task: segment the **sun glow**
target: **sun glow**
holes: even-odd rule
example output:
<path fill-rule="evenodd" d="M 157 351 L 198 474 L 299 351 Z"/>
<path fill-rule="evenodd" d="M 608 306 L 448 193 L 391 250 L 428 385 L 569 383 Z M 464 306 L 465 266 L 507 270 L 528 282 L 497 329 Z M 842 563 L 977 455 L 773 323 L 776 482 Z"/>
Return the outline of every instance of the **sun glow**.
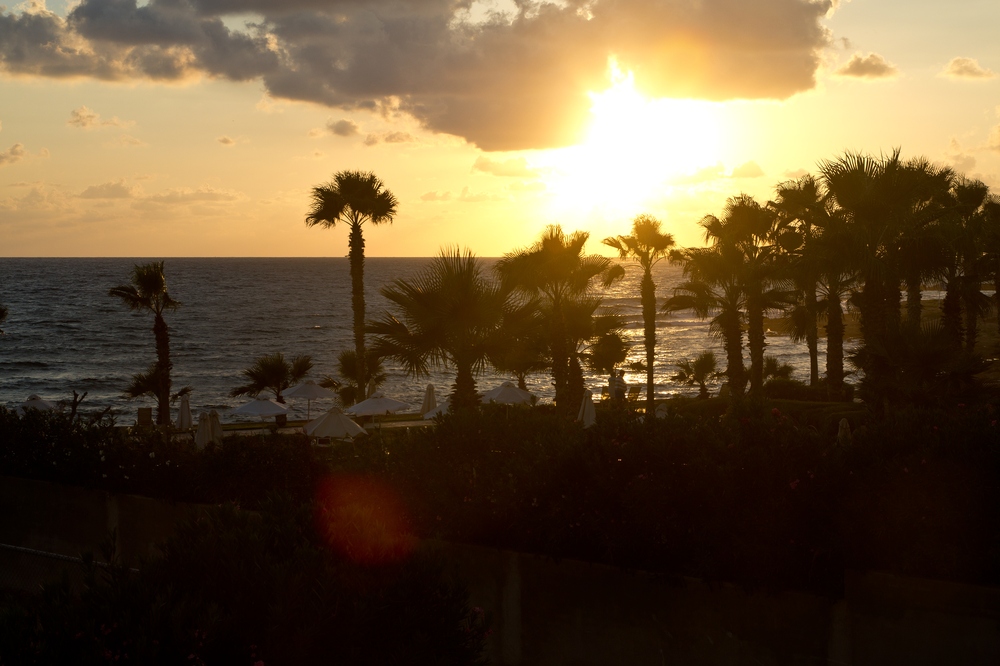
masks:
<path fill-rule="evenodd" d="M 606 91 L 590 94 L 592 119 L 585 141 L 581 145 L 550 152 L 545 166 L 549 167 L 548 189 L 553 195 L 554 212 L 614 218 L 637 214 L 668 194 L 670 180 L 718 163 L 722 138 L 720 104 L 699 100 L 677 99 L 648 100 L 636 89 L 632 72 L 622 73 L 613 60 L 609 66 L 611 85 Z"/>

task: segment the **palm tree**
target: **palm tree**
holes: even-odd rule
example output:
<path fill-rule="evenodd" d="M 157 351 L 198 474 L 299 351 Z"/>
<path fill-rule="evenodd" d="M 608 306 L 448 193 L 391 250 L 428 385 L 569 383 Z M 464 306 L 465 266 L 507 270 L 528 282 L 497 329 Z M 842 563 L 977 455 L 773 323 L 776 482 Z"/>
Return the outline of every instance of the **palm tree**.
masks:
<path fill-rule="evenodd" d="M 690 248 L 672 253 L 671 260 L 683 264 L 686 280 L 674 288 L 674 295 L 666 300 L 660 310 L 667 314 L 683 310 L 692 310 L 697 317 L 704 319 L 711 316 L 710 332 L 715 336 L 722 339 L 726 354 L 727 366 L 723 374 L 727 376 L 731 394 L 738 398 L 744 394 L 746 383 L 746 369 L 743 362 L 743 332 L 745 296 L 736 268 L 739 264 L 738 251 L 730 245 L 718 245 L 708 248 Z"/>
<path fill-rule="evenodd" d="M 321 386 L 335 390 L 338 394 L 338 400 L 343 407 L 348 407 L 368 397 L 386 381 L 387 375 L 382 364 L 382 359 L 373 350 L 367 349 L 365 367 L 369 377 L 368 385 L 364 386 L 359 385 L 356 373 L 358 367 L 355 350 L 344 350 L 339 353 L 336 366 L 339 379 L 327 376 L 320 382 Z"/>
<path fill-rule="evenodd" d="M 631 258 L 639 263 L 643 272 L 640 289 L 640 293 L 644 328 L 644 340 L 646 356 L 646 412 L 647 420 L 654 418 L 654 369 L 656 338 L 656 300 L 655 285 L 652 278 L 652 267 L 661 260 L 669 256 L 669 252 L 675 243 L 672 234 L 660 232 L 661 223 L 654 216 L 642 214 L 633 219 L 632 235 L 606 238 L 602 243 L 617 250 L 621 259 Z"/>
<path fill-rule="evenodd" d="M 793 297 L 780 279 L 779 250 L 770 240 L 774 233 L 776 218 L 773 211 L 761 205 L 748 195 L 743 194 L 728 199 L 723 217 L 707 216 L 699 222 L 705 229 L 705 238 L 716 246 L 728 249 L 727 256 L 732 265 L 736 280 L 745 297 L 745 303 L 748 346 L 751 358 L 750 381 L 751 392 L 758 393 L 762 390 L 765 341 L 764 318 L 767 311 L 785 308 Z"/>
<path fill-rule="evenodd" d="M 679 372 L 673 376 L 674 380 L 689 386 L 699 385 L 699 399 L 706 399 L 710 396 L 707 386 L 708 381 L 718 376 L 716 358 L 713 351 L 705 351 L 693 360 L 682 360 L 677 365 Z"/>
<path fill-rule="evenodd" d="M 113 287 L 108 291 L 109 296 L 119 298 L 130 311 L 152 313 L 154 317 L 153 329 L 156 345 L 157 360 L 146 372 L 136 374 L 124 392 L 130 399 L 152 394 L 157 400 L 157 425 L 170 426 L 170 399 L 172 362 L 170 358 L 169 329 L 163 317 L 164 311 L 176 309 L 181 304 L 170 296 L 167 290 L 164 268 L 164 262 L 160 261 L 134 266 L 129 284 Z"/>
<path fill-rule="evenodd" d="M 526 298 L 537 299 L 548 326 L 547 344 L 555 387 L 555 401 L 560 410 L 569 413 L 575 410 L 582 397 L 582 382 L 578 388 L 570 379 L 573 374 L 573 361 L 577 342 L 570 336 L 568 316 L 572 303 L 591 297 L 597 279 L 606 287 L 624 275 L 624 269 L 604 257 L 583 254 L 583 248 L 589 237 L 588 233 L 578 231 L 567 237 L 559 225 L 550 225 L 543 233 L 541 239 L 531 246 L 507 254 L 497 264 L 495 268 L 505 288 L 514 290 Z"/>
<path fill-rule="evenodd" d="M 777 213 L 776 243 L 788 257 L 786 266 L 801 297 L 792 317 L 793 323 L 792 341 L 805 341 L 810 355 L 810 385 L 816 385 L 819 380 L 818 347 L 818 296 L 820 275 L 815 255 L 816 241 L 829 219 L 828 198 L 810 174 L 799 179 L 779 184 L 776 189 L 776 199 L 768 205 Z"/>
<path fill-rule="evenodd" d="M 426 376 L 431 366 L 448 366 L 457 369 L 451 397 L 452 410 L 471 409 L 478 405 L 475 376 L 485 370 L 501 345 L 501 326 L 505 316 L 513 307 L 507 291 L 483 275 L 481 262 L 468 251 L 444 250 L 419 276 L 410 280 L 398 279 L 380 291 L 396 308 L 396 313 L 386 311 L 380 319 L 369 323 L 367 330 L 375 336 L 373 350 L 381 357 L 390 358 L 402 364 L 409 374 L 416 377 Z"/>
<path fill-rule="evenodd" d="M 395 197 L 372 172 L 340 171 L 334 175 L 331 182 L 313 188 L 311 208 L 305 220 L 308 227 L 319 225 L 325 228 L 332 228 L 342 221 L 349 225 L 349 258 L 352 283 L 352 310 L 358 385 L 366 387 L 369 377 L 365 365 L 367 358 L 365 350 L 364 247 L 362 227 L 366 221 L 374 225 L 391 222 L 396 213 L 397 201 Z"/>
<path fill-rule="evenodd" d="M 242 386 L 232 389 L 230 393 L 232 397 L 248 396 L 256 398 L 260 393 L 269 390 L 274 393 L 275 400 L 280 403 L 284 403 L 284 399 L 281 395 L 282 391 L 300 382 L 309 372 L 312 368 L 313 364 L 310 356 L 306 355 L 297 356 L 290 361 L 286 361 L 282 353 L 277 353 L 257 357 L 252 365 L 242 372 L 249 382 Z"/>

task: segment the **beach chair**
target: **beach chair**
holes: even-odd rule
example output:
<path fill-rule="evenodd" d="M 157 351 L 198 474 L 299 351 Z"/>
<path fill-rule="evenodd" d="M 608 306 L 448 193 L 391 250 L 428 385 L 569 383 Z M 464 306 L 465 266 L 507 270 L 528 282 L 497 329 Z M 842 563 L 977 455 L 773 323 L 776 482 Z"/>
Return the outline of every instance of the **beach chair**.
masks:
<path fill-rule="evenodd" d="M 602 402 L 606 401 L 610 399 L 610 395 L 608 386 L 602 387 L 600 400 Z"/>
<path fill-rule="evenodd" d="M 627 401 L 630 403 L 636 402 L 639 400 L 640 394 L 642 387 L 638 385 L 634 385 L 629 388 L 627 397 Z"/>
<path fill-rule="evenodd" d="M 139 407 L 136 426 L 140 428 L 153 428 L 152 408 L 148 407 Z"/>

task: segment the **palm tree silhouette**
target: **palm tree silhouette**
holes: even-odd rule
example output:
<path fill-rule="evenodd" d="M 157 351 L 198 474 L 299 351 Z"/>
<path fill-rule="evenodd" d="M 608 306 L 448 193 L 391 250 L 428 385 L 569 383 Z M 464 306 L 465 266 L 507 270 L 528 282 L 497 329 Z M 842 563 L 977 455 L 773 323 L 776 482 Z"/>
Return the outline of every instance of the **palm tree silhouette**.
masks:
<path fill-rule="evenodd" d="M 675 244 L 673 236 L 660 230 L 661 224 L 654 216 L 642 214 L 633 219 L 632 235 L 606 238 L 602 243 L 617 250 L 621 259 L 631 258 L 639 263 L 643 272 L 640 289 L 640 297 L 644 327 L 644 341 L 646 356 L 646 420 L 654 419 L 654 369 L 656 338 L 656 291 L 651 272 L 654 265 L 668 256 L 671 249 Z"/>
<path fill-rule="evenodd" d="M 555 386 L 555 400 L 559 409 L 568 413 L 575 410 L 582 397 L 582 379 L 576 391 L 570 381 L 577 344 L 570 335 L 568 316 L 572 303 L 592 296 L 595 281 L 599 279 L 606 288 L 624 275 L 624 270 L 605 257 L 583 254 L 583 248 L 589 237 L 589 233 L 578 231 L 567 237 L 559 225 L 551 225 L 544 231 L 540 240 L 531 246 L 508 253 L 494 267 L 506 288 L 512 289 L 525 297 L 538 300 L 541 310 L 548 322 L 548 349 L 552 364 L 552 373 Z"/>
<path fill-rule="evenodd" d="M 335 227 L 340 221 L 349 225 L 349 258 L 352 283 L 352 309 L 358 385 L 362 387 L 367 386 L 368 376 L 365 366 L 367 358 L 365 351 L 364 245 L 362 226 L 366 221 L 374 225 L 391 222 L 396 213 L 397 201 L 394 195 L 388 191 L 374 173 L 355 171 L 339 171 L 330 182 L 313 188 L 311 207 L 305 221 L 308 226 Z"/>
<path fill-rule="evenodd" d="M 706 399 L 710 396 L 706 383 L 717 376 L 717 361 L 713 351 L 705 351 L 693 360 L 683 360 L 677 363 L 678 371 L 673 377 L 674 380 L 690 386 L 697 384 L 699 388 L 699 399 Z"/>
<path fill-rule="evenodd" d="M 282 391 L 300 382 L 312 368 L 313 364 L 310 356 L 302 355 L 293 358 L 290 362 L 286 360 L 281 352 L 257 357 L 252 365 L 242 372 L 248 381 L 245 385 L 232 389 L 230 393 L 232 397 L 248 396 L 256 397 L 262 392 L 268 390 L 273 391 L 276 402 L 285 403 L 284 399 L 281 395 Z"/>
<path fill-rule="evenodd" d="M 381 294 L 397 308 L 395 312 L 385 312 L 381 318 L 369 323 L 367 330 L 375 336 L 373 350 L 381 357 L 390 358 L 400 363 L 411 376 L 428 376 L 430 366 L 446 366 L 456 368 L 456 377 L 451 396 L 452 410 L 474 409 L 479 403 L 475 377 L 489 365 L 493 356 L 502 346 L 500 331 L 505 315 L 514 306 L 507 291 L 484 275 L 481 263 L 471 252 L 451 249 L 444 251 L 432 261 L 429 267 L 412 279 L 398 279 L 381 289 Z"/>
<path fill-rule="evenodd" d="M 167 290 L 163 261 L 133 266 L 130 283 L 110 288 L 109 296 L 119 298 L 130 311 L 153 313 L 154 317 L 153 331 L 156 343 L 157 361 L 145 372 L 135 374 L 125 391 L 127 397 L 136 398 L 146 395 L 153 395 L 157 400 L 157 425 L 170 426 L 170 399 L 172 362 L 170 358 L 169 329 L 163 317 L 164 311 L 176 309 L 181 304 L 170 296 Z"/>
<path fill-rule="evenodd" d="M 746 385 L 746 369 L 743 362 L 743 332 L 745 295 L 732 261 L 727 255 L 736 253 L 730 246 L 716 246 L 709 248 L 687 248 L 672 255 L 675 261 L 683 262 L 684 275 L 689 278 L 674 288 L 674 295 L 667 299 L 661 307 L 661 311 L 668 314 L 676 311 L 689 310 L 703 320 L 711 316 L 710 327 L 711 334 L 721 339 L 726 353 L 727 366 L 725 371 L 732 396 L 742 396 Z"/>
<path fill-rule="evenodd" d="M 762 206 L 748 195 L 742 194 L 728 199 L 722 217 L 706 216 L 700 223 L 705 229 L 705 238 L 717 247 L 724 248 L 724 254 L 731 263 L 735 278 L 744 295 L 748 345 L 751 360 L 750 387 L 752 392 L 759 393 L 763 386 L 763 370 L 765 345 L 764 317 L 768 310 L 784 309 L 792 299 L 792 293 L 785 289 L 782 281 L 778 247 L 771 242 L 776 222 L 774 211 Z"/>

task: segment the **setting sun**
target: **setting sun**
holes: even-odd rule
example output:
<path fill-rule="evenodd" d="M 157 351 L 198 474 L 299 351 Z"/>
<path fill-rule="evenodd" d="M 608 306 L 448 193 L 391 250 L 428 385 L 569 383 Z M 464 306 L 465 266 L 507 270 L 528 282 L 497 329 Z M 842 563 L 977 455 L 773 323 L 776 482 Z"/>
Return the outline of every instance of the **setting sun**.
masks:
<path fill-rule="evenodd" d="M 609 217 L 636 214 L 650 198 L 663 194 L 669 180 L 719 162 L 722 129 L 719 104 L 700 100 L 678 99 L 649 100 L 637 89 L 632 72 L 622 72 L 613 60 L 609 65 L 611 85 L 606 91 L 590 94 L 592 120 L 583 144 L 551 152 L 549 185 L 555 196 L 553 202 L 558 212 L 587 213 L 594 212 Z"/>

